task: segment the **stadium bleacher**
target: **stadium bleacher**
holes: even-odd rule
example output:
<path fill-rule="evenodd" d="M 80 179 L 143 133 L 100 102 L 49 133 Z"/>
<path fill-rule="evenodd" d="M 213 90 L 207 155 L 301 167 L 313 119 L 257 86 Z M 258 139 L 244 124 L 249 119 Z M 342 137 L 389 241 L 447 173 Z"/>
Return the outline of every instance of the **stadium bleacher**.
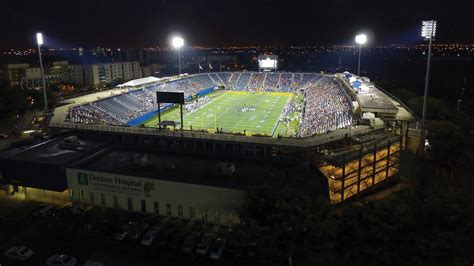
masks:
<path fill-rule="evenodd" d="M 342 85 L 329 76 L 325 76 L 315 73 L 277 73 L 241 72 L 221 72 L 217 73 L 206 73 L 184 77 L 180 79 L 156 84 L 103 99 L 73 107 L 69 109 L 65 122 L 88 124 L 126 125 L 132 120 L 140 117 L 147 113 L 157 110 L 156 91 L 170 91 L 183 92 L 188 99 L 207 89 L 219 86 L 224 86 L 226 90 L 280 92 L 302 92 L 304 96 L 304 115 L 300 122 L 300 129 L 297 135 L 301 137 L 324 133 L 352 125 L 352 102 Z M 288 113 L 294 107 L 292 102 L 284 111 Z"/>

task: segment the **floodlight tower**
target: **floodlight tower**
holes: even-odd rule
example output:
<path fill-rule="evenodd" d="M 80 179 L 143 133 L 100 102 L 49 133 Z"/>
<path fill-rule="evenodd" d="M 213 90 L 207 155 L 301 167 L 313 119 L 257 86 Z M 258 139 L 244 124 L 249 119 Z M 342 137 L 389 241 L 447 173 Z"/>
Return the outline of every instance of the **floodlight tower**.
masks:
<path fill-rule="evenodd" d="M 172 44 L 173 48 L 177 49 L 178 51 L 179 70 L 179 74 L 181 74 L 181 57 L 180 52 L 181 48 L 184 44 L 184 42 L 183 38 L 179 37 L 180 36 L 176 36 L 172 38 Z"/>
<path fill-rule="evenodd" d="M 45 111 L 48 109 L 47 95 L 46 92 L 46 84 L 44 70 L 42 60 L 41 47 L 44 43 L 43 37 L 42 33 L 38 32 L 37 34 L 36 32 L 36 37 L 37 41 L 39 58 L 40 68 L 42 80 L 43 90 L 44 97 Z"/>
<path fill-rule="evenodd" d="M 360 76 L 361 57 L 361 49 L 362 45 L 366 43 L 367 41 L 367 36 L 364 34 L 357 34 L 355 38 L 355 42 L 359 44 L 359 52 L 358 69 L 358 76 Z"/>
<path fill-rule="evenodd" d="M 425 129 L 426 117 L 426 109 L 428 93 L 429 84 L 430 76 L 431 63 L 432 45 L 433 40 L 436 35 L 436 21 L 432 20 L 428 21 L 422 21 L 422 30 L 421 34 L 425 41 L 429 41 L 427 65 L 425 80 L 424 97 L 423 101 L 422 118 L 421 128 L 420 141 L 420 155 L 424 155 L 425 145 L 425 133 L 426 127 Z"/>

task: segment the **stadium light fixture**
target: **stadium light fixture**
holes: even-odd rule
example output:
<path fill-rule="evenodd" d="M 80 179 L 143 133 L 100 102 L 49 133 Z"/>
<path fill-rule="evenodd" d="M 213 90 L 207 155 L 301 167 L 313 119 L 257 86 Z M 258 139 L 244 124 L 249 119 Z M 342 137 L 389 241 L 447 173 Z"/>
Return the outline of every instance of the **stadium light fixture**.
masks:
<path fill-rule="evenodd" d="M 171 43 L 173 47 L 174 48 L 178 50 L 178 54 L 179 68 L 179 73 L 181 76 L 181 56 L 180 54 L 181 48 L 184 44 L 184 39 L 178 36 L 176 36 L 172 38 Z"/>
<path fill-rule="evenodd" d="M 436 37 L 436 26 L 437 22 L 433 20 L 430 21 L 423 21 L 422 24 L 422 30 L 421 35 L 425 40 L 429 40 Z"/>
<path fill-rule="evenodd" d="M 362 45 L 366 43 L 367 41 L 367 35 L 365 34 L 357 34 L 355 38 L 355 42 L 359 44 L 359 52 L 358 69 L 358 76 L 360 76 L 361 57 L 361 51 Z"/>
<path fill-rule="evenodd" d="M 43 45 L 44 41 L 43 43 L 43 37 L 42 33 L 38 32 L 40 33 L 36 33 L 37 44 L 39 45 Z"/>
<path fill-rule="evenodd" d="M 184 45 L 184 41 L 181 37 L 175 36 L 172 40 L 172 44 L 175 49 L 179 49 Z"/>
<path fill-rule="evenodd" d="M 36 38 L 38 47 L 38 51 L 40 67 L 43 88 L 44 102 L 45 105 L 44 110 L 47 111 L 48 107 L 47 97 L 46 92 L 46 82 L 45 77 L 43 64 L 42 60 L 41 47 L 44 43 L 43 36 L 41 32 L 37 32 L 39 33 L 36 33 Z"/>
<path fill-rule="evenodd" d="M 355 38 L 356 43 L 357 43 L 361 45 L 366 43 L 367 41 L 367 36 L 364 34 L 358 34 Z"/>
<path fill-rule="evenodd" d="M 425 78 L 425 83 L 423 103 L 422 116 L 421 128 L 420 141 L 420 148 L 419 152 L 422 157 L 424 155 L 425 147 L 425 131 L 426 113 L 426 109 L 428 93 L 430 76 L 431 63 L 432 43 L 435 37 L 436 33 L 436 24 L 437 24 L 435 20 L 431 20 L 427 21 L 422 21 L 422 27 L 421 36 L 425 39 L 423 40 L 429 41 L 428 52 L 427 66 Z"/>

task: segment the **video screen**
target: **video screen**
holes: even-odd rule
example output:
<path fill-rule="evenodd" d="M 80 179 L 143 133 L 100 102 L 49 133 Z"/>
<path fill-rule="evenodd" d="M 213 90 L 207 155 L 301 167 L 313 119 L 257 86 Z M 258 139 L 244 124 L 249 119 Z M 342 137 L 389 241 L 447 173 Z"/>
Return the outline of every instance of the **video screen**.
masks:
<path fill-rule="evenodd" d="M 273 59 L 262 59 L 264 60 L 259 60 L 259 67 L 262 68 L 277 68 L 277 60 Z"/>

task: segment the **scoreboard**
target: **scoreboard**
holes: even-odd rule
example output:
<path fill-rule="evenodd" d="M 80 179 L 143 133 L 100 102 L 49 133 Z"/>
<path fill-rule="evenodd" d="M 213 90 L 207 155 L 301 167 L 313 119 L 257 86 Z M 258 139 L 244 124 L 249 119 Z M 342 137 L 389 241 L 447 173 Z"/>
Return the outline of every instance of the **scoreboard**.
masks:
<path fill-rule="evenodd" d="M 278 67 L 278 56 L 276 55 L 260 55 L 258 58 L 259 70 L 262 71 L 276 71 Z"/>

